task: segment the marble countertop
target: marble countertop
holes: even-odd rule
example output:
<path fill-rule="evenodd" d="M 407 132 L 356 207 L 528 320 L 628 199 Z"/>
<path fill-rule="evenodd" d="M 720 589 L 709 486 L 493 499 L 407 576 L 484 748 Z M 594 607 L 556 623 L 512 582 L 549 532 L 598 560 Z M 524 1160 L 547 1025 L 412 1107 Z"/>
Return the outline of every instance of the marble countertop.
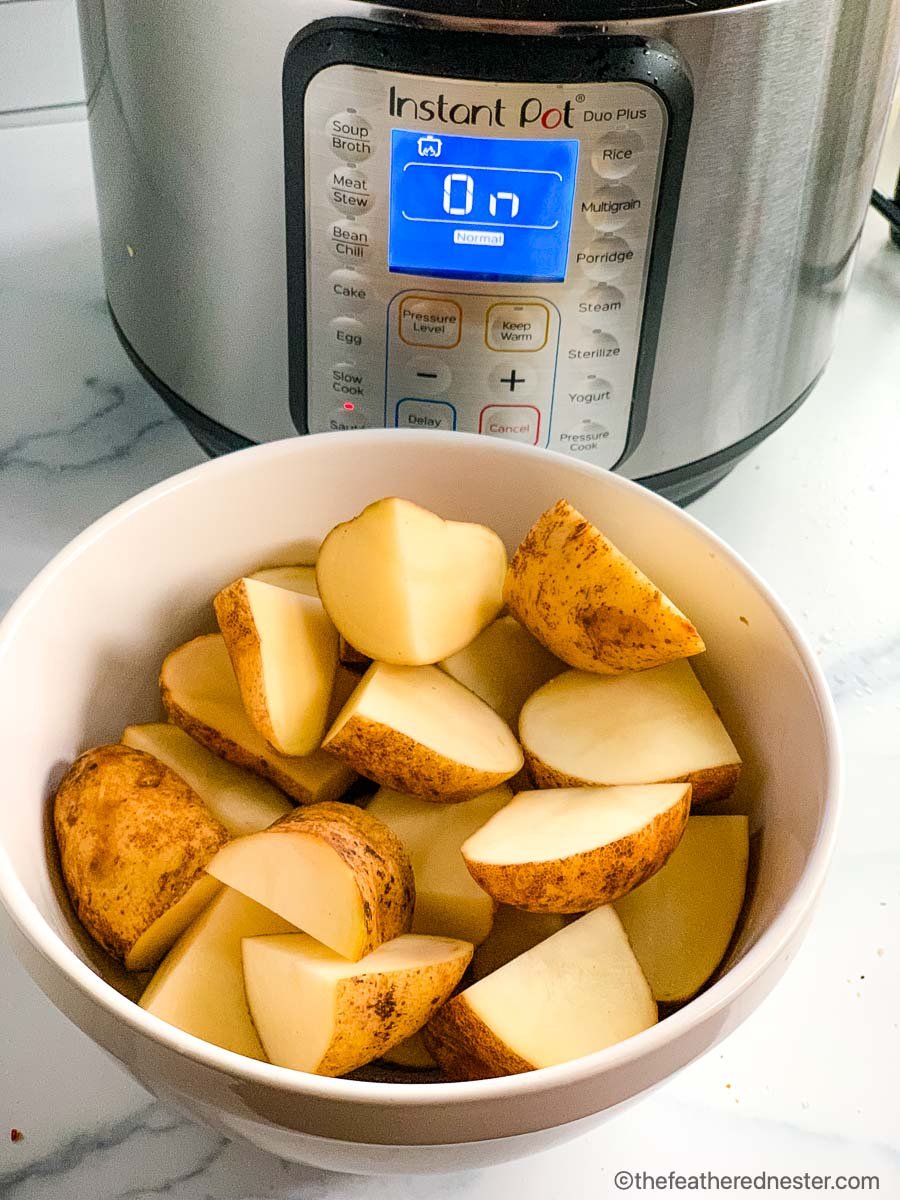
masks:
<path fill-rule="evenodd" d="M 900 255 L 887 244 L 885 224 L 872 215 L 868 223 L 834 358 L 823 382 L 800 413 L 692 510 L 740 551 L 780 593 L 816 646 L 837 701 L 847 751 L 846 804 L 838 851 L 808 938 L 785 979 L 751 1019 L 723 1045 L 607 1126 L 558 1150 L 488 1172 L 367 1180 L 290 1166 L 196 1127 L 152 1098 L 52 1008 L 0 945 L 0 1196 L 5 1200 L 236 1200 L 355 1197 L 540 1198 L 563 1195 L 582 1200 L 616 1196 L 615 1171 L 879 1175 L 881 1196 L 900 1196 L 900 1134 L 895 1081 L 900 1071 L 900 665 Z M 204 457 L 131 366 L 115 339 L 105 308 L 85 125 L 74 123 L 0 130 L 0 612 L 48 559 L 89 522 L 125 498 Z"/>

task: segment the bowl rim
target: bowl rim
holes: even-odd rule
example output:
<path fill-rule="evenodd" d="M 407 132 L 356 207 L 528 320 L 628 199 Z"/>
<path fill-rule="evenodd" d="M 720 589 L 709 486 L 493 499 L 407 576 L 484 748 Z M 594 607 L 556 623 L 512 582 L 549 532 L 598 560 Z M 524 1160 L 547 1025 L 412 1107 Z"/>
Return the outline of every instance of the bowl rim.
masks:
<path fill-rule="evenodd" d="M 289 1094 L 369 1106 L 446 1106 L 539 1094 L 626 1066 L 669 1045 L 693 1028 L 717 1016 L 759 979 L 787 948 L 809 914 L 821 888 L 834 851 L 839 820 L 842 773 L 841 738 L 834 704 L 823 672 L 807 640 L 778 596 L 741 556 L 691 514 L 627 478 L 554 452 L 476 434 L 454 433 L 454 442 L 475 452 L 521 457 L 525 470 L 536 454 L 562 458 L 570 471 L 604 480 L 615 489 L 640 494 L 650 509 L 672 510 L 744 578 L 774 613 L 802 663 L 824 731 L 826 787 L 819 828 L 804 869 L 785 905 L 754 945 L 709 988 L 657 1024 L 607 1048 L 567 1062 L 517 1075 L 463 1082 L 380 1082 L 318 1076 L 250 1059 L 197 1038 L 148 1013 L 93 971 L 55 932 L 24 889 L 4 848 L 0 843 L 0 901 L 25 940 L 50 964 L 102 1009 L 122 1021 L 132 1031 L 199 1064 L 241 1080 Z M 140 510 L 215 474 L 230 474 L 236 462 L 314 453 L 327 442 L 354 445 L 362 451 L 366 443 L 418 444 L 425 450 L 444 444 L 445 432 L 380 429 L 315 434 L 266 443 L 203 462 L 136 494 L 99 518 L 63 547 L 26 587 L 0 622 L 0 667 L 26 613 L 80 555 Z"/>

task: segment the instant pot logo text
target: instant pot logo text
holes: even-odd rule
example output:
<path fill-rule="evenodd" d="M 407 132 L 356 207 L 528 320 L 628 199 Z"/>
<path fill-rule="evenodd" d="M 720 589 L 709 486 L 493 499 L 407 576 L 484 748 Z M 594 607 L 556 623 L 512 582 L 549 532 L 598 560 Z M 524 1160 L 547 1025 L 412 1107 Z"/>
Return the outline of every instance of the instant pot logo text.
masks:
<path fill-rule="evenodd" d="M 556 105 L 546 104 L 540 97 L 529 97 L 513 108 L 499 97 L 487 104 L 452 100 L 442 92 L 435 97 L 415 97 L 399 94 L 395 86 L 391 86 L 389 94 L 389 114 L 392 118 L 411 119 L 420 123 L 439 122 L 450 125 L 480 128 L 534 127 L 549 130 L 575 128 L 576 121 L 580 124 L 627 119 L 635 120 L 646 116 L 646 110 L 627 109 L 603 111 L 595 111 L 585 107 L 576 108 L 570 98 Z"/>

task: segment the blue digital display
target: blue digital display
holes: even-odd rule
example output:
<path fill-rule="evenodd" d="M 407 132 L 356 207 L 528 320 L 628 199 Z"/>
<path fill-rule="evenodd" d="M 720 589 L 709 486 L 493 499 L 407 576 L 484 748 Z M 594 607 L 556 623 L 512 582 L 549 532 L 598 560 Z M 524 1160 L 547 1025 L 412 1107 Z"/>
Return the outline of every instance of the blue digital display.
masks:
<path fill-rule="evenodd" d="M 561 281 L 565 278 L 576 178 L 579 144 L 577 140 L 535 140 L 468 137 L 393 129 L 392 144 L 388 263 L 390 271 L 419 275 L 505 281 Z"/>

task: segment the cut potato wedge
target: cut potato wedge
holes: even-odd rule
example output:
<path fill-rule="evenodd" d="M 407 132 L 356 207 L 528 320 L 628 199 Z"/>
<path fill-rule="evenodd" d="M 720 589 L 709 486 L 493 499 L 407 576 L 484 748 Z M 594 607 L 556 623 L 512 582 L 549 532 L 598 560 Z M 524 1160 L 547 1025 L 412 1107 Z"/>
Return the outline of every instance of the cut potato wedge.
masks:
<path fill-rule="evenodd" d="M 665 782 L 691 782 L 694 803 L 722 798 L 734 790 L 740 771 L 740 756 L 689 664 L 683 660 L 632 675 L 604 677 L 576 671 L 566 672 L 539 689 L 522 708 L 519 730 L 530 774 L 538 787 L 568 787 Z"/>
<path fill-rule="evenodd" d="M 732 938 L 743 905 L 749 857 L 748 819 L 740 815 L 696 815 L 689 819 L 683 838 L 666 864 L 654 877 L 618 901 L 615 907 L 657 1001 L 683 1002 L 695 995 L 720 966 Z"/>
<path fill-rule="evenodd" d="M 266 1058 L 251 1020 L 244 989 L 241 943 L 243 938 L 297 932 L 289 923 L 245 896 L 225 887 L 209 906 L 183 934 L 160 965 L 140 999 L 142 1008 L 179 1029 L 225 1049 L 256 1059 Z"/>
<path fill-rule="evenodd" d="M 300 757 L 318 749 L 324 732 L 338 661 L 338 636 L 319 599 L 273 583 L 248 578 L 235 581 L 216 595 L 213 606 L 229 654 L 246 712 L 256 730 L 281 754 Z"/>
<path fill-rule="evenodd" d="M 611 787 L 542 790 L 520 793 L 462 845 L 462 856 L 475 881 L 499 902 L 533 912 L 572 914 L 610 903 L 641 884 L 662 867 L 679 842 L 690 812 L 691 784 L 652 784 Z"/>
<path fill-rule="evenodd" d="M 465 648 L 440 663 L 442 669 L 482 699 L 515 730 L 521 709 L 527 698 L 542 685 L 565 669 L 565 665 L 536 640 L 515 618 L 507 615 L 497 618 Z"/>
<path fill-rule="evenodd" d="M 297 565 L 266 568 L 253 572 L 249 578 L 294 591 L 307 596 L 318 598 L 318 592 L 316 582 L 316 569 L 314 565 Z"/>
<path fill-rule="evenodd" d="M 704 644 L 694 625 L 643 573 L 568 502 L 561 500 L 539 518 L 519 547 L 510 564 L 503 597 L 510 612 L 557 657 L 575 668 L 600 673 L 639 671 L 704 651 Z"/>
<path fill-rule="evenodd" d="M 268 1058 L 277 1065 L 327 1076 L 342 1075 L 365 1064 L 412 1035 L 451 994 L 471 959 L 472 946 L 457 940 L 410 935 L 394 938 L 357 962 L 348 962 L 308 935 L 296 934 L 246 939 L 243 944 L 244 974 L 251 1015 Z"/>
<path fill-rule="evenodd" d="M 379 946 L 409 929 L 415 902 L 414 878 L 407 854 L 396 835 L 373 816 L 349 804 L 327 803 L 297 809 L 266 831 L 233 842 L 206 867 L 212 876 L 261 904 L 349 960 L 356 961 Z"/>
<path fill-rule="evenodd" d="M 520 955 L 531 949 L 562 929 L 566 923 L 564 915 L 544 913 L 532 913 L 502 905 L 496 909 L 490 934 L 484 942 L 476 948 L 472 963 L 472 973 L 476 981 L 485 977 Z"/>
<path fill-rule="evenodd" d="M 145 970 L 155 965 L 219 889 L 203 871 L 209 861 L 228 840 L 227 832 L 183 779 L 155 757 L 123 745 L 107 745 L 85 752 L 73 763 L 58 786 L 54 802 L 54 824 L 64 879 L 78 918 L 96 941 L 130 970 Z"/>
<path fill-rule="evenodd" d="M 435 666 L 405 667 L 374 662 L 345 705 L 323 741 L 323 748 L 350 763 L 361 773 L 387 787 L 421 797 L 450 802 L 468 799 L 488 790 L 516 774 L 523 762 L 522 752 L 508 726 L 485 703 Z"/>
<path fill-rule="evenodd" d="M 366 810 L 393 830 L 408 851 L 415 878 L 416 903 L 412 926 L 412 932 L 459 938 L 479 945 L 488 936 L 493 922 L 494 902 L 476 882 L 466 866 L 461 853 L 462 843 L 513 798 L 509 787 L 502 785 L 471 800 L 451 805 L 440 805 L 385 788 L 379 789 Z"/>
<path fill-rule="evenodd" d="M 437 1064 L 426 1048 L 422 1032 L 418 1031 L 405 1040 L 381 1053 L 381 1060 L 392 1065 L 412 1070 L 426 1071 L 437 1069 Z"/>
<path fill-rule="evenodd" d="M 657 1023 L 656 1003 L 613 907 L 605 906 L 587 914 L 452 998 L 432 1017 L 423 1034 L 428 1050 L 451 1079 L 463 1080 L 515 1074 L 569 1061 L 619 1042 Z"/>
<path fill-rule="evenodd" d="M 265 829 L 295 807 L 281 790 L 261 778 L 218 757 L 175 725 L 162 723 L 127 726 L 121 738 L 122 744 L 144 751 L 167 765 L 189 785 L 233 838 Z"/>
<path fill-rule="evenodd" d="M 338 799 L 357 777 L 347 764 L 319 750 L 302 757 L 289 757 L 276 752 L 256 730 L 247 717 L 224 641 L 219 634 L 200 636 L 171 652 L 164 661 L 160 677 L 162 699 L 170 720 L 220 757 L 255 772 L 274 783 L 298 803 L 305 804 Z M 339 672 L 335 682 L 336 693 L 342 677 Z"/>
<path fill-rule="evenodd" d="M 400 665 L 429 665 L 449 656 L 468 644 L 500 612 L 507 561 L 506 550 L 500 538 L 486 526 L 445 520 L 409 501 L 387 497 L 372 504 L 351 521 L 338 525 L 328 534 L 319 551 L 316 568 L 318 591 L 333 623 L 352 646 L 374 660 Z"/>

